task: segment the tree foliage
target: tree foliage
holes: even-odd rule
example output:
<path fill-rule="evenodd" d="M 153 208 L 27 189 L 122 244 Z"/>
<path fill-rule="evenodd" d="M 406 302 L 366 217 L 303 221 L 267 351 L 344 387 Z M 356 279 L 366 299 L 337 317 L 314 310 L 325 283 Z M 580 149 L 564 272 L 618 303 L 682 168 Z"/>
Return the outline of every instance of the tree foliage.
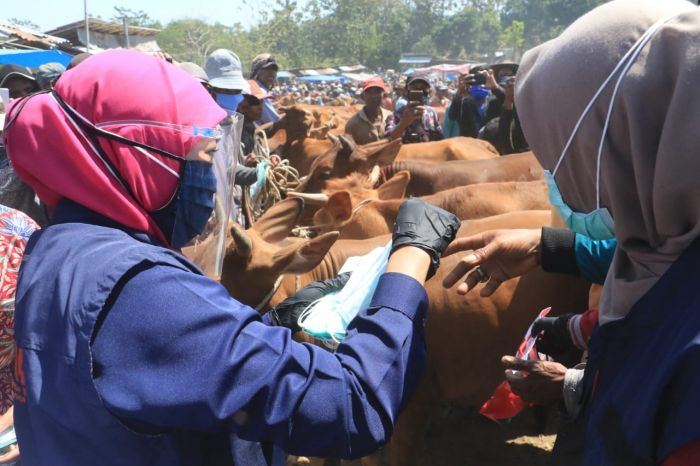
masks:
<path fill-rule="evenodd" d="M 236 52 L 247 65 L 257 53 L 269 52 L 275 55 L 284 68 L 360 63 L 373 67 L 395 67 L 402 52 L 422 52 L 453 58 L 489 61 L 495 58 L 498 52 L 508 52 L 511 59 L 518 59 L 523 51 L 555 36 L 578 17 L 600 4 L 605 0 L 308 0 L 299 2 L 291 0 L 274 0 L 262 4 L 266 7 L 255 25 L 236 25 L 209 24 L 192 18 L 169 22 L 158 39 L 162 47 L 179 59 L 201 63 L 210 52 L 219 47 L 228 48 Z M 152 20 L 144 12 L 115 7 L 119 18 L 126 16 L 132 24 L 142 24 Z M 252 5 L 245 0 L 244 5 Z"/>

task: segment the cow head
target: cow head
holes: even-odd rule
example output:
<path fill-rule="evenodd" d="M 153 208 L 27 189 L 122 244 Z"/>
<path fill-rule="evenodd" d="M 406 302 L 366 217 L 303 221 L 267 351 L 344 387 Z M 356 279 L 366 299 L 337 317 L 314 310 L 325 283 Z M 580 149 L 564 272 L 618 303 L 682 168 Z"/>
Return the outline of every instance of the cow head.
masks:
<path fill-rule="evenodd" d="M 287 135 L 287 141 L 299 140 L 308 137 L 310 130 L 314 125 L 315 119 L 311 112 L 297 106 L 293 106 L 289 107 L 281 107 L 277 110 L 283 115 L 278 124 L 279 129 L 284 129 Z"/>
<path fill-rule="evenodd" d="M 313 224 L 320 233 L 339 231 L 342 238 L 364 238 L 387 233 L 387 225 L 393 222 L 393 218 L 386 218 L 381 210 L 371 205 L 373 200 L 383 201 L 398 200 L 403 198 L 410 179 L 410 173 L 402 171 L 375 190 L 364 187 L 352 191 L 342 190 L 327 194 L 327 199 L 318 199 L 318 203 L 325 201 L 324 205 L 314 215 Z"/>
<path fill-rule="evenodd" d="M 304 184 L 298 190 L 309 193 L 317 193 L 326 188 L 328 180 L 347 176 L 354 172 L 368 174 L 375 165 L 383 166 L 391 164 L 397 156 L 401 146 L 401 140 L 388 141 L 384 140 L 360 146 L 356 145 L 348 135 L 337 137 L 329 133 L 328 139 L 335 143 L 333 148 L 321 157 L 317 158 L 311 166 L 308 178 Z"/>
<path fill-rule="evenodd" d="M 233 297 L 243 303 L 254 307 L 258 305 L 273 288 L 277 279 L 283 274 L 299 274 L 308 272 L 319 264 L 338 237 L 338 232 L 329 232 L 310 240 L 286 239 L 297 223 L 303 208 L 303 201 L 299 199 L 288 199 L 277 204 L 270 209 L 249 229 L 245 230 L 234 224 L 231 229 L 222 271 L 221 283 Z"/>

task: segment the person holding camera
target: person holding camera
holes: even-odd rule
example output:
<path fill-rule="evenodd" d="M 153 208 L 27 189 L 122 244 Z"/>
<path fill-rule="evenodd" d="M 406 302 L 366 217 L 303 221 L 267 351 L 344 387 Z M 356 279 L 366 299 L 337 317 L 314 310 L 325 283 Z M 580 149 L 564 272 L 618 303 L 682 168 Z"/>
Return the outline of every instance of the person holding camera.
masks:
<path fill-rule="evenodd" d="M 489 90 L 486 86 L 489 75 L 486 70 L 478 69 L 471 73 L 460 77 L 459 84 L 456 94 L 447 110 L 447 116 L 451 121 L 455 123 L 455 129 L 459 129 L 458 134 L 452 134 L 455 136 L 478 137 L 480 129 L 486 124 L 486 99 L 489 95 Z"/>
<path fill-rule="evenodd" d="M 392 140 L 402 138 L 403 143 L 410 143 L 436 141 L 444 138 L 438 115 L 436 111 L 428 105 L 428 97 L 431 86 L 427 79 L 422 77 L 412 77 L 407 82 L 406 86 L 408 101 L 406 105 L 399 108 L 386 119 L 386 137 Z"/>

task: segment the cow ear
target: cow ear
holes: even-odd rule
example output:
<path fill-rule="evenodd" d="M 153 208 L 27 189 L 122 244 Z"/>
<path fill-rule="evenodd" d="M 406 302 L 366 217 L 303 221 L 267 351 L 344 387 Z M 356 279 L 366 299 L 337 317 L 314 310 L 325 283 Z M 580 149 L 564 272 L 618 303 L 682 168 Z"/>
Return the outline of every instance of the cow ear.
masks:
<path fill-rule="evenodd" d="M 291 261 L 284 270 L 284 273 L 288 273 L 299 274 L 309 272 L 319 264 L 339 237 L 339 232 L 329 232 L 301 244 L 296 250 Z"/>
<path fill-rule="evenodd" d="M 397 140 L 389 141 L 383 144 L 375 144 L 367 151 L 367 161 L 372 165 L 377 164 L 381 166 L 388 165 L 394 162 L 401 148 L 401 139 L 395 139 Z"/>
<path fill-rule="evenodd" d="M 313 223 L 315 226 L 333 230 L 339 229 L 348 221 L 352 218 L 352 204 L 350 194 L 346 191 L 339 191 L 331 195 L 326 206 L 320 209 L 314 214 Z"/>
<path fill-rule="evenodd" d="M 382 200 L 401 199 L 405 197 L 406 190 L 410 181 L 410 173 L 407 171 L 400 171 L 387 181 L 380 186 L 377 190 L 378 198 Z"/>
<path fill-rule="evenodd" d="M 352 203 L 349 191 L 339 191 L 330 196 L 326 207 L 327 211 L 331 214 L 335 222 L 340 222 L 349 220 L 352 216 Z"/>
<path fill-rule="evenodd" d="M 266 242 L 274 243 L 283 240 L 288 236 L 299 221 L 303 209 L 304 203 L 302 199 L 298 198 L 288 198 L 272 206 L 252 227 Z"/>

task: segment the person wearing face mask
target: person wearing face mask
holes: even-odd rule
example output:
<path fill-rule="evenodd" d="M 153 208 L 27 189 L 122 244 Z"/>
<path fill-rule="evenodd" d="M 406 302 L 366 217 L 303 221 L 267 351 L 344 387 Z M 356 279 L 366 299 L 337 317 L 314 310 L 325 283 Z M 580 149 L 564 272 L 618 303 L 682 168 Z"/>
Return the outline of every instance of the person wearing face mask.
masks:
<path fill-rule="evenodd" d="M 431 85 L 427 79 L 420 77 L 411 77 L 406 84 L 406 93 L 409 98 L 406 105 L 401 106 L 397 104 L 397 108 L 386 120 L 385 136 L 391 140 L 401 138 L 404 143 L 424 142 L 442 140 L 443 136 L 438 114 L 434 109 L 428 106 L 428 97 Z M 412 93 L 421 96 L 420 100 L 410 101 Z"/>
<path fill-rule="evenodd" d="M 699 408 L 697 367 L 700 363 L 700 325 L 697 288 L 694 282 L 700 260 L 700 227 L 695 206 L 698 196 L 695 165 L 696 133 L 688 128 L 687 102 L 697 91 L 692 83 L 700 37 L 700 9 L 682 0 L 664 2 L 617 0 L 597 8 L 574 23 L 560 37 L 528 52 L 523 58 L 516 87 L 516 99 L 525 136 L 546 172 L 552 203 L 572 229 L 598 239 L 617 238 L 617 246 L 603 288 L 597 322 L 589 342 L 589 354 L 578 402 L 583 435 L 582 465 L 650 464 L 677 465 L 700 464 L 700 430 L 695 418 Z M 496 270 L 482 267 L 477 278 L 486 278 Z M 659 85 L 658 69 L 664 69 L 664 86 Z M 649 103 L 658 106 L 658 112 L 649 112 Z"/>
<path fill-rule="evenodd" d="M 238 143 L 230 132 L 226 114 L 198 81 L 172 65 L 136 51 L 114 50 L 98 54 L 63 75 L 51 92 L 35 94 L 10 106 L 4 141 L 18 175 L 34 189 L 52 212 L 50 225 L 30 237 L 17 283 L 15 336 L 17 349 L 14 419 L 24 466 L 158 466 L 214 464 L 231 465 L 284 465 L 282 450 L 301 455 L 352 458 L 366 455 L 387 441 L 400 408 L 406 404 L 421 377 L 426 355 L 422 328 L 428 301 L 422 282 L 438 268 L 440 256 L 461 225 L 457 217 L 422 201 L 406 202 L 399 211 L 387 271 L 381 278 L 369 309 L 361 312 L 348 329 L 349 335 L 334 353 L 293 341 L 289 328 L 267 325 L 256 311 L 234 300 L 220 284 L 204 275 L 218 273 L 207 256 L 222 254 L 226 242 L 217 234 L 228 231 L 229 180 L 235 165 L 217 145 Z M 195 263 L 178 252 L 183 247 L 196 248 L 208 246 Z"/>
<path fill-rule="evenodd" d="M 480 68 L 476 68 L 467 75 L 460 76 L 459 85 L 456 93 L 451 103 L 446 112 L 446 118 L 455 123 L 450 125 L 459 131 L 449 136 L 463 136 L 475 138 L 478 137 L 480 129 L 486 124 L 487 97 L 491 94 L 485 84 L 479 84 L 478 81 L 485 83 L 488 72 Z"/>
<path fill-rule="evenodd" d="M 231 51 L 226 49 L 217 49 L 209 55 L 205 64 L 205 72 L 209 79 L 209 84 L 218 104 L 230 114 L 237 111 L 238 106 L 243 99 L 243 92 L 250 92 L 249 83 L 243 78 L 241 62 L 237 55 Z"/>

